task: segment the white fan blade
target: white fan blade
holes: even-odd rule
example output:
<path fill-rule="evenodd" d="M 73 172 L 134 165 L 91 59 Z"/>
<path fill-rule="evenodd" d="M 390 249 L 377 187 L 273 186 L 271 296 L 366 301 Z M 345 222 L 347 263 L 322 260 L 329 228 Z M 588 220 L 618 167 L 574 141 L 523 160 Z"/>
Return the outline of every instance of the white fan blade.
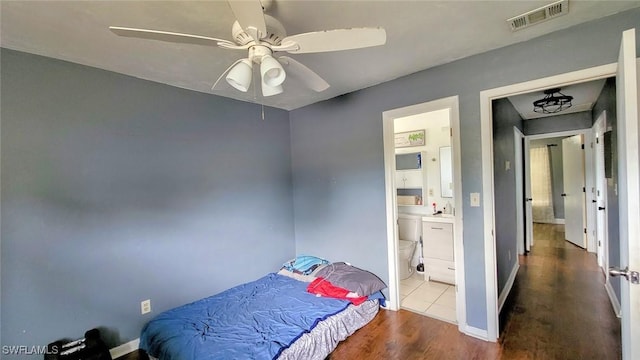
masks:
<path fill-rule="evenodd" d="M 245 31 L 257 41 L 267 35 L 266 25 L 262 5 L 259 0 L 228 0 L 228 3 L 238 22 Z"/>
<path fill-rule="evenodd" d="M 308 87 L 317 92 L 323 91 L 330 87 L 330 85 L 316 73 L 301 63 L 289 57 L 285 56 L 282 56 L 277 59 L 284 65 L 285 65 L 286 71 L 289 71 L 306 84 Z"/>
<path fill-rule="evenodd" d="M 354 28 L 350 29 L 342 29 L 304 33 L 285 37 L 282 41 L 281 46 L 285 47 L 292 43 L 297 45 L 297 49 L 289 50 L 284 50 L 290 53 L 311 53 L 337 51 L 355 49 L 382 45 L 386 43 L 386 31 L 382 28 Z"/>
<path fill-rule="evenodd" d="M 109 29 L 117 35 L 121 36 L 164 41 L 178 43 L 185 43 L 212 46 L 217 46 L 221 44 L 234 46 L 237 45 L 227 40 L 203 36 L 170 32 L 164 31 L 144 29 L 131 28 L 114 26 L 110 26 Z"/>

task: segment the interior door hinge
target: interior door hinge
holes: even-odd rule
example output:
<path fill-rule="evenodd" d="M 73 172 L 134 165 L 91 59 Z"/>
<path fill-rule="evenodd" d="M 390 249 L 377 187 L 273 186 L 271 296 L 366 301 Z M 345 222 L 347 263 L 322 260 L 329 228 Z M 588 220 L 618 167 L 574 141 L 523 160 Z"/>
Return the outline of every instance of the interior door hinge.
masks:
<path fill-rule="evenodd" d="M 583 149 L 584 151 L 585 147 L 584 144 L 581 144 L 581 149 Z"/>
<path fill-rule="evenodd" d="M 584 234 L 587 234 L 587 229 L 586 228 L 582 229 L 584 230 Z"/>
<path fill-rule="evenodd" d="M 583 187 L 583 193 L 586 193 L 586 189 L 587 188 Z"/>

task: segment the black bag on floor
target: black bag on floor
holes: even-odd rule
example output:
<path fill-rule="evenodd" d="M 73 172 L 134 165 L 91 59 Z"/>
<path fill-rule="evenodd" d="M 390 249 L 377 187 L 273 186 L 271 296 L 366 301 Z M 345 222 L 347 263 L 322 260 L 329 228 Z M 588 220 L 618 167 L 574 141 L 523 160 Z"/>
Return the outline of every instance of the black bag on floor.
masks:
<path fill-rule="evenodd" d="M 109 350 L 105 343 L 101 340 L 99 329 L 91 329 L 86 332 L 84 338 L 72 341 L 66 341 L 60 340 L 49 344 L 47 354 L 45 354 L 45 360 L 112 360 Z"/>

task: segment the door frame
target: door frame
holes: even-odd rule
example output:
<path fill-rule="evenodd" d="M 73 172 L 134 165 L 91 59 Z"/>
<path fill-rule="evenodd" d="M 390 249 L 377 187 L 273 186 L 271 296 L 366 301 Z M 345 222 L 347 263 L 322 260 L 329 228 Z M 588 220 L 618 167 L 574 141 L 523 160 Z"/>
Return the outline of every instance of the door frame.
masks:
<path fill-rule="evenodd" d="M 588 176 L 594 172 L 593 164 L 587 164 L 592 157 L 593 149 L 588 144 L 592 141 L 593 137 L 591 128 L 582 129 L 545 133 L 525 136 L 525 143 L 527 144 L 527 148 L 530 149 L 530 141 L 535 140 L 560 137 L 568 137 L 582 134 L 585 147 L 585 151 L 584 155 L 585 161 L 584 174 L 585 188 L 589 190 L 593 184 L 593 177 Z M 590 191 L 586 191 L 586 195 L 584 198 L 584 208 L 587 212 L 590 202 Z M 532 229 L 533 225 L 533 221 L 531 217 L 526 219 L 526 227 Z M 589 251 L 589 242 L 588 237 L 585 237 L 585 250 Z M 593 225 L 589 223 L 589 218 L 587 218 L 584 225 L 588 230 Z M 527 181 L 531 182 L 529 171 Z M 533 236 L 532 239 L 531 245 L 533 245 Z M 524 165 L 528 167 L 528 163 Z"/>
<path fill-rule="evenodd" d="M 518 255 L 524 255 L 526 248 L 525 243 L 526 239 L 525 234 L 525 195 L 524 176 L 525 178 L 524 168 L 525 164 L 523 160 L 524 148 L 524 143 L 525 135 L 515 126 L 513 127 L 515 148 L 514 155 L 515 160 L 514 163 L 516 190 L 516 245 Z"/>
<path fill-rule="evenodd" d="M 456 310 L 458 327 L 461 332 L 477 337 L 466 323 L 466 307 L 464 255 L 462 225 L 463 214 L 461 168 L 460 126 L 459 113 L 459 100 L 457 95 L 382 112 L 384 153 L 385 183 L 385 192 L 389 282 L 389 299 L 387 303 L 387 308 L 396 311 L 400 308 L 400 302 L 397 260 L 398 249 L 397 240 L 397 199 L 395 179 L 395 153 L 394 130 L 394 119 L 448 108 L 450 112 L 450 125 L 452 132 L 453 168 L 454 198 L 454 245 L 456 293 Z"/>
<path fill-rule="evenodd" d="M 607 113 L 604 109 L 598 116 L 594 122 L 592 129 L 594 140 L 594 150 L 593 154 L 594 172 L 594 184 L 597 192 L 598 190 L 598 182 L 603 181 L 603 189 L 601 197 L 605 206 L 604 213 L 601 217 L 598 208 L 601 204 L 596 201 L 595 208 L 596 231 L 595 235 L 597 251 L 596 250 L 598 265 L 601 267 L 606 278 L 608 278 L 608 232 L 607 211 L 606 207 L 607 203 L 606 178 L 604 171 L 604 134 L 607 130 Z M 596 137 L 600 131 L 601 138 Z M 598 202 L 598 196 L 596 192 L 595 198 Z M 598 240 L 602 243 L 598 246 Z"/>
<path fill-rule="evenodd" d="M 552 87 L 563 87 L 578 83 L 616 76 L 617 63 L 609 64 L 542 78 L 486 90 L 480 91 L 481 141 L 482 182 L 483 198 L 483 218 L 484 226 L 483 230 L 485 265 L 487 320 L 487 340 L 495 342 L 499 335 L 498 303 L 496 245 L 494 236 L 495 222 L 495 205 L 493 173 L 494 169 L 493 162 L 493 130 L 492 101 L 496 99 L 528 93 L 535 91 L 540 91 Z"/>

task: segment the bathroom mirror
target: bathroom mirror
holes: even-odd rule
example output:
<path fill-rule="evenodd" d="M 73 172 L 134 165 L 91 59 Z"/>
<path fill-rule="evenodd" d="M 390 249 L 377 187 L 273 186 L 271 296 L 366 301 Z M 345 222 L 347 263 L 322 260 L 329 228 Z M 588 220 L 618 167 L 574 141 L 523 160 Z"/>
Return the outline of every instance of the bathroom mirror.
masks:
<path fill-rule="evenodd" d="M 452 165 L 451 146 L 447 146 L 445 147 L 440 147 L 439 151 L 440 167 L 440 178 L 441 198 L 453 198 L 453 178 Z"/>

